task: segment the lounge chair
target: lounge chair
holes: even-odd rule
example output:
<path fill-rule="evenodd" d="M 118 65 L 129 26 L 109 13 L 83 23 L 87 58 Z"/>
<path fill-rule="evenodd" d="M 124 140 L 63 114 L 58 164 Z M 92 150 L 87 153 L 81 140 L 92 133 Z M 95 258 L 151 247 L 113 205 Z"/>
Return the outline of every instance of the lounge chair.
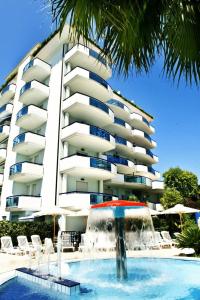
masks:
<path fill-rule="evenodd" d="M 61 239 L 61 251 L 63 252 L 65 249 L 75 251 L 75 247 L 73 245 L 71 241 L 71 235 L 67 233 L 63 233 L 65 234 L 62 234 Z"/>
<path fill-rule="evenodd" d="M 130 231 L 126 233 L 126 246 L 128 250 L 141 250 L 145 249 L 145 246 L 143 242 L 142 235 L 139 234 L 139 232 Z"/>
<path fill-rule="evenodd" d="M 142 235 L 142 242 L 145 246 L 146 249 L 159 249 L 161 248 L 161 244 L 156 238 L 154 235 L 154 233 L 150 231 L 144 231 Z"/>
<path fill-rule="evenodd" d="M 47 254 L 54 254 L 55 252 L 52 240 L 50 239 L 52 238 L 45 238 L 44 247 L 44 253 Z"/>
<path fill-rule="evenodd" d="M 12 240 L 10 236 L 5 236 L 1 237 L 1 251 L 8 254 L 23 254 L 23 253 L 19 248 L 15 247 L 13 247 L 13 245 Z"/>
<path fill-rule="evenodd" d="M 94 243 L 95 250 L 110 251 L 115 249 L 116 247 L 115 243 L 112 241 L 110 239 L 107 233 L 100 232 L 97 236 L 96 243 Z"/>
<path fill-rule="evenodd" d="M 35 250 L 36 251 L 33 247 L 33 246 L 30 245 L 26 236 L 19 236 L 17 237 L 18 245 L 19 249 L 25 254 L 35 254 Z"/>
<path fill-rule="evenodd" d="M 168 231 L 161 231 L 161 234 L 164 241 L 170 243 L 171 245 L 172 246 L 178 245 L 177 244 L 177 242 L 171 238 L 171 237 Z"/>
<path fill-rule="evenodd" d="M 43 246 L 39 235 L 32 235 L 31 238 L 32 244 L 35 250 L 38 251 L 38 250 L 43 251 L 44 247 Z"/>
<path fill-rule="evenodd" d="M 162 236 L 161 236 L 160 232 L 156 231 L 154 232 L 154 236 L 156 243 L 157 243 L 159 244 L 161 248 L 170 247 L 172 246 L 171 242 L 170 242 L 163 240 Z"/>

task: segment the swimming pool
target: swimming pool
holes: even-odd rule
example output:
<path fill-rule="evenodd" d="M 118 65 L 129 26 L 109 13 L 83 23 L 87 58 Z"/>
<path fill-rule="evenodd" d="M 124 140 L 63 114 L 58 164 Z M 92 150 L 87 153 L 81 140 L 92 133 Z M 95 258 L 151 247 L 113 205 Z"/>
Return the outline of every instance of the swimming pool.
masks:
<path fill-rule="evenodd" d="M 61 300 L 65 299 L 76 300 L 85 300 L 89 299 L 94 300 L 101 299 L 120 300 L 125 299 L 144 300 L 148 299 L 163 300 L 200 300 L 200 261 L 188 261 L 176 259 L 132 258 L 128 258 L 128 263 L 129 277 L 127 282 L 117 282 L 115 274 L 115 261 L 112 259 L 104 260 L 82 261 L 63 265 L 67 278 L 81 282 L 81 294 L 74 296 L 68 296 L 50 292 L 34 284 L 18 279 L 11 280 L 0 288 L 0 300 L 30 300 L 34 299 L 45 300 Z"/>

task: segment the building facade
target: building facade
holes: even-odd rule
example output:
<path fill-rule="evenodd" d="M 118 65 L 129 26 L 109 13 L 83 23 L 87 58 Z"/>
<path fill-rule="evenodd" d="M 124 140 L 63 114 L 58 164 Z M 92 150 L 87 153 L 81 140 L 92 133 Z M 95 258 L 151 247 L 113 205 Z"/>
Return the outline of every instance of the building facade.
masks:
<path fill-rule="evenodd" d="M 114 199 L 127 199 L 135 194 L 141 202 L 159 188 L 159 173 L 151 166 L 158 162 L 158 157 L 151 152 L 156 147 L 156 143 L 151 137 L 155 130 L 151 123 L 154 118 L 136 105 L 113 90 L 107 82 L 111 75 L 111 68 L 105 58 L 99 56 L 99 49 L 89 44 L 85 47 L 81 44 L 72 44 L 69 39 L 68 27 L 66 26 L 61 36 L 57 32 L 44 43 L 36 46 L 30 51 L 9 76 L 1 91 L 0 98 L 0 152 L 1 218 L 8 217 L 13 220 L 26 216 L 47 206 L 54 205 L 73 210 L 79 210 L 88 207 L 93 204 Z"/>

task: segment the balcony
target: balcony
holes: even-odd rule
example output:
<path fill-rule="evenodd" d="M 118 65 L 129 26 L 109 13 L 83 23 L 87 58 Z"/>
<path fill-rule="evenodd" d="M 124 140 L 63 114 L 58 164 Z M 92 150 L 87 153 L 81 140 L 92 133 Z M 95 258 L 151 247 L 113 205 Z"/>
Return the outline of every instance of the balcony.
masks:
<path fill-rule="evenodd" d="M 115 176 L 116 172 L 117 173 L 115 165 L 103 159 L 98 158 L 94 157 L 90 157 L 78 155 L 75 155 L 67 157 L 61 159 L 60 166 L 60 171 L 67 174 L 71 176 L 78 177 L 83 176 L 81 177 L 91 178 L 99 180 L 105 180 L 110 179 Z"/>
<path fill-rule="evenodd" d="M 11 166 L 10 169 L 10 174 L 9 179 L 18 182 L 22 182 L 27 183 L 25 182 L 30 182 L 41 179 L 43 176 L 43 166 L 40 164 L 33 163 L 31 162 L 25 161 L 23 162 L 17 163 Z"/>
<path fill-rule="evenodd" d="M 158 157 L 152 153 L 149 149 L 146 149 L 142 147 L 137 147 L 137 146 L 133 148 L 134 154 L 134 158 L 139 161 L 140 161 L 145 164 L 150 165 L 158 162 Z"/>
<path fill-rule="evenodd" d="M 21 134 L 20 134 L 14 138 L 13 143 L 13 151 L 18 152 L 16 153 L 22 154 L 28 156 L 38 152 L 45 148 L 45 137 L 41 135 L 31 132 L 25 132 Z"/>
<path fill-rule="evenodd" d="M 114 120 L 114 115 L 110 108 L 104 103 L 94 98 L 89 97 L 85 95 L 77 93 L 75 93 L 75 94 L 68 98 L 63 102 L 63 112 L 67 111 L 72 117 L 79 121 L 88 122 L 88 120 L 90 120 L 90 124 L 103 127 L 108 126 L 106 125 L 111 124 Z"/>
<path fill-rule="evenodd" d="M 7 104 L 6 104 L 1 107 L 0 108 L 0 119 L 4 119 L 10 115 L 12 114 L 13 106 L 13 104 L 9 103 Z"/>
<path fill-rule="evenodd" d="M 22 195 L 17 195 L 15 196 L 10 196 L 6 198 L 6 210 L 9 211 L 39 211 L 41 208 L 41 196 Z"/>
<path fill-rule="evenodd" d="M 155 193 L 163 193 L 164 191 L 164 182 L 162 181 L 153 181 L 152 184 L 152 192 Z"/>
<path fill-rule="evenodd" d="M 74 66 L 72 67 L 77 67 L 79 66 L 97 74 L 103 78 L 106 79 L 110 77 L 111 75 L 111 70 L 107 63 L 105 58 L 100 56 L 99 53 L 94 50 L 84 46 L 80 44 L 79 44 L 77 45 L 76 45 L 72 48 L 65 54 L 65 59 L 64 57 L 65 62 L 69 62 Z"/>
<path fill-rule="evenodd" d="M 7 145 L 5 144 L 1 144 L 0 147 L 0 163 L 4 162 L 6 159 Z"/>
<path fill-rule="evenodd" d="M 8 103 L 14 96 L 15 95 L 16 85 L 12 83 L 12 84 L 7 85 L 6 87 L 2 89 L 0 97 L 0 106 L 4 106 L 3 105 Z"/>
<path fill-rule="evenodd" d="M 29 82 L 28 82 L 21 88 L 20 93 L 19 101 L 26 105 L 34 104 L 37 105 L 41 104 L 45 99 L 49 97 L 49 87 L 46 85 L 38 81 L 34 80 Z"/>
<path fill-rule="evenodd" d="M 152 183 L 151 179 L 141 176 L 126 175 L 118 174 L 117 174 L 118 175 L 106 183 L 109 185 L 119 186 L 125 188 L 133 188 L 137 190 L 144 189 L 151 189 Z"/>
<path fill-rule="evenodd" d="M 126 159 L 122 157 L 117 156 L 107 155 L 107 161 L 111 162 L 112 163 L 116 164 L 118 173 L 127 174 L 132 174 L 134 171 L 134 164 L 133 162 Z"/>
<path fill-rule="evenodd" d="M 72 94 L 77 92 L 83 94 L 89 95 L 89 96 L 94 98 L 98 97 L 99 100 L 105 102 L 112 97 L 112 91 L 110 87 L 107 82 L 96 74 L 85 69 L 78 67 L 76 67 L 71 71 L 64 76 L 64 86 L 69 86 Z"/>
<path fill-rule="evenodd" d="M 76 191 L 72 191 L 74 192 L 61 193 L 59 197 L 59 206 L 62 207 L 70 209 L 78 210 L 86 208 L 89 208 L 91 204 L 92 205 L 104 202 L 118 199 L 117 196 L 109 194 L 100 193 L 88 192 Z"/>
<path fill-rule="evenodd" d="M 148 134 L 153 134 L 155 131 L 154 127 L 150 125 L 150 124 L 147 119 L 142 116 L 142 115 L 135 113 L 131 113 L 130 117 L 131 121 L 131 125 L 135 128 L 136 128 L 145 132 Z"/>
<path fill-rule="evenodd" d="M 133 155 L 133 147 L 132 143 L 121 137 L 117 136 L 115 138 L 116 146 L 116 150 L 122 155 L 126 157 L 132 157 Z"/>
<path fill-rule="evenodd" d="M 23 70 L 22 80 L 23 80 L 26 82 L 36 79 L 39 81 L 44 81 L 49 75 L 50 77 L 51 67 L 49 64 L 42 60 L 38 58 L 35 58 L 26 64 Z"/>
<path fill-rule="evenodd" d="M 155 148 L 156 146 L 157 145 L 155 141 L 151 139 L 151 137 L 146 133 L 142 131 L 137 129 L 133 129 L 132 132 L 132 138 L 134 142 L 135 143 L 140 146 L 142 147 L 149 148 Z"/>
<path fill-rule="evenodd" d="M 130 111 L 128 107 L 118 100 L 114 99 L 109 99 L 107 102 L 107 103 L 111 109 L 112 109 L 115 114 L 116 117 L 123 119 L 128 120 L 130 115 Z"/>
<path fill-rule="evenodd" d="M 160 173 L 155 170 L 150 166 L 141 165 L 137 165 L 135 166 L 135 170 L 134 174 L 136 175 L 143 176 L 150 178 L 151 180 L 155 180 L 159 178 L 160 178 Z"/>
<path fill-rule="evenodd" d="M 115 117 L 114 118 L 114 123 L 109 124 L 106 128 L 107 129 L 112 133 L 110 134 L 117 135 L 121 136 L 125 138 L 130 138 L 131 136 L 131 129 L 132 129 L 130 125 L 128 124 L 123 120 L 119 118 Z"/>
<path fill-rule="evenodd" d="M 0 186 L 4 185 L 3 184 L 3 173 L 0 173 Z"/>
<path fill-rule="evenodd" d="M 10 129 L 10 126 L 5 124 L 6 125 L 3 124 L 1 125 L 0 126 L 0 142 L 3 140 L 8 137 Z"/>
<path fill-rule="evenodd" d="M 25 106 L 17 113 L 16 120 L 16 125 L 26 130 L 33 130 L 43 125 L 47 120 L 47 112 L 46 110 L 41 108 L 34 105 L 27 105 L 29 106 Z"/>
<path fill-rule="evenodd" d="M 82 123 L 74 122 L 76 123 L 74 123 L 63 128 L 61 136 L 63 141 L 67 141 L 70 144 L 78 148 L 79 149 L 83 148 L 88 149 L 95 152 L 104 152 L 109 151 L 115 148 L 115 141 L 113 136 L 111 135 L 106 131 L 98 127 L 92 126 Z"/>

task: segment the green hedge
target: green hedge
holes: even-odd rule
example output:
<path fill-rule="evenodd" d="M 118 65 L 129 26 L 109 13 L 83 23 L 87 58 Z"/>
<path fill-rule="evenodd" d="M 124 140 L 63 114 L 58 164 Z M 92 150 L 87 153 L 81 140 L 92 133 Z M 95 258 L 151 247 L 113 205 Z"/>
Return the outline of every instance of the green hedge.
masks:
<path fill-rule="evenodd" d="M 26 235 L 28 239 L 28 241 L 31 241 L 31 235 L 37 234 L 41 236 L 42 241 L 47 237 L 52 238 L 53 234 L 53 227 L 52 223 L 47 223 L 39 221 L 33 222 L 13 222 L 7 221 L 3 220 L 5 221 L 0 221 L 0 237 L 5 236 L 11 236 L 13 243 L 14 246 L 17 246 L 17 236 L 22 235 Z"/>

